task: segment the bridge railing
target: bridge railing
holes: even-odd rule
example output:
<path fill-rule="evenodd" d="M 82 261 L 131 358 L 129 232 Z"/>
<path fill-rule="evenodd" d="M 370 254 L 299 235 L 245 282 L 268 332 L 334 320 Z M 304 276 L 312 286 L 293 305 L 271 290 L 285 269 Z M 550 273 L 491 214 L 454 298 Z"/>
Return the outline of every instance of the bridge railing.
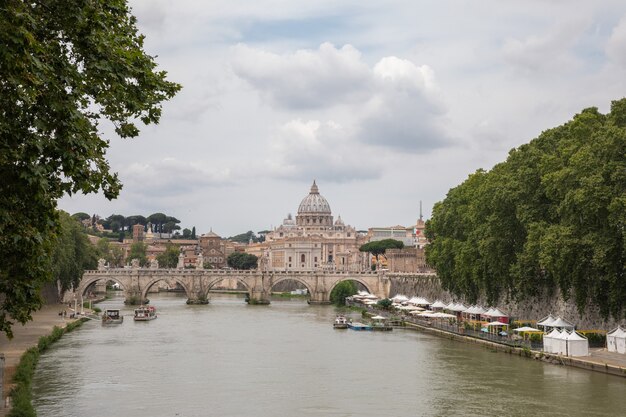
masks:
<path fill-rule="evenodd" d="M 388 274 L 371 271 L 333 271 L 311 270 L 307 271 L 297 270 L 263 271 L 258 269 L 250 270 L 224 270 L 202 269 L 166 268 L 132 268 L 109 268 L 97 270 L 85 270 L 83 274 L 92 275 L 107 275 L 117 273 L 140 273 L 179 274 L 203 275 L 208 274 L 215 275 L 234 276 L 262 274 L 273 275 L 291 276 L 296 275 L 362 275 L 371 276 L 386 275 Z"/>

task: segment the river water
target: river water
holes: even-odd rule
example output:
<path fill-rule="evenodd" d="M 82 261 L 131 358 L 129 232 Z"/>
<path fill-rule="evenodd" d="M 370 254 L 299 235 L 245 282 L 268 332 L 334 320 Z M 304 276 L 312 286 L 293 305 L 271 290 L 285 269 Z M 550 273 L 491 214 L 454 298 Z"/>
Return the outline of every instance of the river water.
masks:
<path fill-rule="evenodd" d="M 157 307 L 159 319 L 149 322 L 133 322 L 131 308 L 123 306 L 121 297 L 100 304 L 101 308 L 121 308 L 126 316 L 124 324 L 105 328 L 95 321 L 85 323 L 80 330 L 66 335 L 41 357 L 33 384 L 34 404 L 40 417 L 87 417 L 138 416 L 162 417 L 225 416 L 549 416 L 618 416 L 626 410 L 626 379 L 565 367 L 546 364 L 410 330 L 395 329 L 391 332 L 359 332 L 331 328 L 337 310 L 330 306 L 309 306 L 304 300 L 274 300 L 270 306 L 247 306 L 239 296 L 213 294 L 209 306 L 188 306 L 179 294 L 151 295 L 151 303 Z"/>

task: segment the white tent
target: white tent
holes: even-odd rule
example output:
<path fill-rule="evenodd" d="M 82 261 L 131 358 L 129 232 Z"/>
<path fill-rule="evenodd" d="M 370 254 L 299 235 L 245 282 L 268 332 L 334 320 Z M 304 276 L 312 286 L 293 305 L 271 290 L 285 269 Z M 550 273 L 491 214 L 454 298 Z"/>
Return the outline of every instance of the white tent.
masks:
<path fill-rule="evenodd" d="M 553 327 L 552 324 L 553 324 L 555 320 L 555 316 L 554 318 L 550 313 L 550 315 L 544 318 L 537 323 L 537 326 L 541 326 L 545 328 L 549 327 Z"/>
<path fill-rule="evenodd" d="M 575 329 L 574 328 L 574 324 L 560 317 L 557 317 L 552 323 L 550 327 L 561 328 L 571 330 Z"/>
<path fill-rule="evenodd" d="M 557 342 L 556 338 L 559 337 L 560 333 L 557 329 L 553 329 L 549 334 L 545 334 L 543 338 L 543 348 L 544 352 L 549 353 L 558 353 L 558 347 L 560 346 L 560 342 Z"/>
<path fill-rule="evenodd" d="M 431 309 L 441 309 L 446 308 L 446 305 L 442 302 L 439 300 L 437 300 L 431 305 Z"/>
<path fill-rule="evenodd" d="M 589 356 L 589 347 L 588 340 L 584 337 L 580 336 L 576 331 L 572 331 L 567 337 L 566 341 L 567 343 L 567 356 Z"/>
<path fill-rule="evenodd" d="M 556 353 L 560 355 L 564 355 L 567 356 L 567 339 L 569 335 L 570 334 L 566 331 L 568 330 L 563 330 L 560 334 L 553 339 L 553 353 Z"/>
<path fill-rule="evenodd" d="M 607 334 L 607 347 L 610 352 L 626 353 L 626 332 L 620 326 Z"/>
<path fill-rule="evenodd" d="M 508 317 L 508 315 L 504 313 L 500 310 L 497 308 L 491 308 L 483 315 L 494 318 L 503 317 Z"/>

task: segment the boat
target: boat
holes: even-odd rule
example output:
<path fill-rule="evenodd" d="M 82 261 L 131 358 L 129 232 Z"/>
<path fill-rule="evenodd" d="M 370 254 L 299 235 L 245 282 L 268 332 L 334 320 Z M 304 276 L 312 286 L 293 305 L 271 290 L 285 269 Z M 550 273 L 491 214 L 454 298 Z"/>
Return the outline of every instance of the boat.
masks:
<path fill-rule="evenodd" d="M 154 306 L 142 306 L 134 310 L 134 321 L 146 321 L 153 320 L 157 318 L 156 309 Z"/>
<path fill-rule="evenodd" d="M 334 323 L 333 322 L 333 327 L 336 329 L 347 329 L 348 327 L 348 321 L 345 316 L 341 316 L 341 315 L 336 317 Z"/>
<path fill-rule="evenodd" d="M 118 309 L 107 309 L 103 311 L 102 320 L 102 324 L 121 324 L 123 321 L 124 317 L 120 314 L 120 310 Z"/>
<path fill-rule="evenodd" d="M 358 322 L 350 322 L 349 324 L 348 322 L 348 327 L 353 330 L 361 331 L 364 330 L 372 330 L 372 326 L 370 325 Z"/>

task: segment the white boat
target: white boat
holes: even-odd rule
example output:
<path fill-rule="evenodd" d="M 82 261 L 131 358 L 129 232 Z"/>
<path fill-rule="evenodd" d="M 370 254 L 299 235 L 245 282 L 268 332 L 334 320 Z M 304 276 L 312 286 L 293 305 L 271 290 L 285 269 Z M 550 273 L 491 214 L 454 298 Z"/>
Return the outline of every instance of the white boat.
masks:
<path fill-rule="evenodd" d="M 340 315 L 336 317 L 334 322 L 333 327 L 336 329 L 347 329 L 348 327 L 348 321 L 345 317 Z"/>
<path fill-rule="evenodd" d="M 134 321 L 147 321 L 157 319 L 156 308 L 152 306 L 142 306 L 134 310 Z"/>
<path fill-rule="evenodd" d="M 124 317 L 120 314 L 120 310 L 118 309 L 107 309 L 103 311 L 102 320 L 102 324 L 121 324 L 123 321 Z"/>

